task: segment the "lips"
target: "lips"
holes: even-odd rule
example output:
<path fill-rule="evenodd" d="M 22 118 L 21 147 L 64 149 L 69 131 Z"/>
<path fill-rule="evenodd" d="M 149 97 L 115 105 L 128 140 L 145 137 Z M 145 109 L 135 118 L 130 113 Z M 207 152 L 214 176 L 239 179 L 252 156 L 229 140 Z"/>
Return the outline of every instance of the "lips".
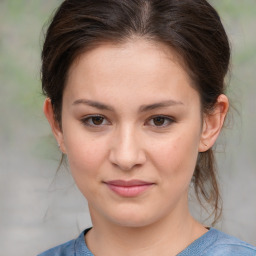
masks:
<path fill-rule="evenodd" d="M 155 184 L 153 183 L 140 180 L 128 180 L 130 181 L 122 180 L 113 180 L 105 182 L 104 182 L 108 187 L 110 190 L 114 192 L 120 196 L 127 197 L 134 197 L 138 196 L 150 188 Z"/>

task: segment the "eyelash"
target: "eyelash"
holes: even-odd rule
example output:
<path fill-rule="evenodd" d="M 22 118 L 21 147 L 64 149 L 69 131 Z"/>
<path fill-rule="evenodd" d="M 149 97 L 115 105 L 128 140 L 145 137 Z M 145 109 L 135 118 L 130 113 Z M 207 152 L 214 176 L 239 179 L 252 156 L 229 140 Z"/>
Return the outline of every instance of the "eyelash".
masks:
<path fill-rule="evenodd" d="M 91 116 L 87 116 L 81 119 L 82 124 L 84 124 L 86 126 L 98 128 L 102 126 L 102 124 L 99 124 L 101 125 L 96 125 L 92 123 L 92 118 L 103 118 L 103 120 L 107 120 L 104 116 L 100 115 L 89 115 Z M 90 125 L 89 120 L 91 120 L 91 124 Z M 109 123 L 111 122 L 106 121 Z M 103 125 L 107 125 L 105 124 L 103 124 Z"/>
<path fill-rule="evenodd" d="M 163 118 L 164 120 L 164 125 L 156 126 L 158 125 L 152 125 L 153 127 L 160 128 L 164 128 L 169 126 L 173 123 L 175 122 L 174 118 L 170 117 L 171 116 L 159 115 L 154 115 L 156 116 L 152 116 L 148 119 L 147 120 L 146 122 L 152 121 L 157 118 Z M 167 125 L 166 123 L 167 121 Z"/>
<path fill-rule="evenodd" d="M 109 125 L 110 123 L 104 116 L 100 115 L 89 115 L 91 116 L 87 116 L 81 119 L 82 124 L 86 126 L 97 128 L 99 128 L 103 126 L 104 125 Z M 164 125 L 150 125 L 157 128 L 164 128 L 171 125 L 171 124 L 175 122 L 174 118 L 170 117 L 171 116 L 159 115 L 154 115 L 156 116 L 151 116 L 151 117 L 147 119 L 145 123 L 152 121 L 157 118 L 163 118 L 164 120 Z M 101 124 L 97 125 L 93 124 L 92 118 L 102 118 L 104 123 L 104 121 L 109 122 L 106 124 Z M 90 124 L 89 121 L 89 120 L 91 120 Z M 167 121 L 167 125 L 166 123 Z"/>

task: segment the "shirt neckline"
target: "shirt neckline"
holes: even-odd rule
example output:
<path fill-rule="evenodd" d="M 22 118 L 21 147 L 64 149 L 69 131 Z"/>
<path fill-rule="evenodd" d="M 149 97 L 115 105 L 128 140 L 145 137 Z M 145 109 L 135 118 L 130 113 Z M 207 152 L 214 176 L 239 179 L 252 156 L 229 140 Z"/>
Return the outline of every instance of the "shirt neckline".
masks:
<path fill-rule="evenodd" d="M 207 232 L 194 241 L 179 253 L 178 252 L 177 256 L 182 256 L 195 255 L 201 252 L 207 247 L 216 241 L 217 237 L 217 230 L 211 227 Z M 76 243 L 75 249 L 77 256 L 81 256 L 85 254 L 82 253 L 86 253 L 85 255 L 89 256 L 93 256 L 92 252 L 89 249 L 85 241 L 85 236 L 87 232 L 93 228 L 91 227 L 86 229 L 82 232 L 81 233 L 77 239 L 75 245 Z"/>

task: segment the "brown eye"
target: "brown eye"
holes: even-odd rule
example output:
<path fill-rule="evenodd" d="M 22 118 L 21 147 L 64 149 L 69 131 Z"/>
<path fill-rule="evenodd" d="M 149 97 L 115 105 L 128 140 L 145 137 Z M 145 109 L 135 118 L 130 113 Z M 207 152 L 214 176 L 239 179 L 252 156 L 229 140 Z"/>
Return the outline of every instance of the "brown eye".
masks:
<path fill-rule="evenodd" d="M 103 123 L 104 119 L 104 118 L 100 116 L 96 116 L 91 118 L 93 124 L 96 125 L 101 125 Z"/>
<path fill-rule="evenodd" d="M 81 120 L 82 124 L 87 125 L 85 126 L 95 127 L 99 126 L 100 127 L 105 125 L 109 125 L 110 124 L 108 120 L 103 116 L 97 115 L 90 115 L 92 116 L 88 116 L 82 119 Z"/>
<path fill-rule="evenodd" d="M 160 116 L 158 117 L 153 118 L 153 122 L 155 126 L 160 126 L 164 125 L 164 124 L 166 120 L 166 118 Z"/>
<path fill-rule="evenodd" d="M 149 119 L 148 120 L 146 123 L 151 126 L 156 127 L 162 128 L 167 127 L 171 125 L 176 121 L 171 117 L 159 115 L 160 116 L 154 116 Z"/>

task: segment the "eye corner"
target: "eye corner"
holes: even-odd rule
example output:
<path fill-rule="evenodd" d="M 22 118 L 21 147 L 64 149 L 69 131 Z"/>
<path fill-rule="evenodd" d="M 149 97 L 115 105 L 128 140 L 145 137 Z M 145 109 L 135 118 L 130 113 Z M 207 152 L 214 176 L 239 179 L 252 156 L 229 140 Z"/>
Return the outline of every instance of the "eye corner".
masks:
<path fill-rule="evenodd" d="M 85 126 L 92 128 L 103 128 L 101 127 L 109 125 L 111 124 L 109 120 L 104 116 L 99 114 L 91 114 L 93 115 L 89 115 L 83 116 L 80 120 L 80 122 Z"/>
<path fill-rule="evenodd" d="M 162 115 L 153 115 L 146 120 L 145 125 L 148 125 L 154 128 L 160 128 L 158 129 L 165 128 L 166 128 L 170 126 L 174 123 L 176 123 L 176 119 L 170 116 Z M 158 122 L 158 124 L 155 123 Z M 151 124 L 149 123 L 152 122 Z"/>

